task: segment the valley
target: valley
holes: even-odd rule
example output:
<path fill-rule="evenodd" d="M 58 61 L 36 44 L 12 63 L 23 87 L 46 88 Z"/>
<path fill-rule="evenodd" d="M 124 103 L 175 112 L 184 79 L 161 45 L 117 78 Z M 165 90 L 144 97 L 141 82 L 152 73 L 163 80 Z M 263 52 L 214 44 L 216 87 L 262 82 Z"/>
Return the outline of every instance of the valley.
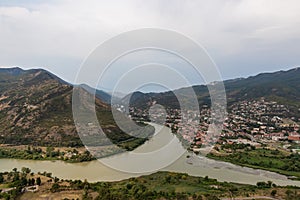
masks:
<path fill-rule="evenodd" d="M 178 101 L 173 100 L 172 92 L 158 94 L 152 93 L 148 94 L 138 93 L 130 98 L 130 111 L 129 116 L 124 115 L 142 126 L 149 123 L 149 107 L 156 104 L 160 104 L 166 107 L 167 115 L 166 121 L 162 125 L 170 128 L 170 130 L 179 140 L 180 148 L 187 148 L 189 153 L 185 153 L 175 164 L 164 168 L 167 170 L 197 176 L 204 176 L 208 174 L 218 180 L 229 180 L 218 173 L 228 169 L 228 174 L 232 173 L 230 181 L 234 175 L 238 177 L 234 182 L 256 184 L 256 171 L 252 171 L 253 175 L 247 174 L 252 170 L 245 168 L 238 168 L 238 165 L 253 168 L 270 171 L 285 175 L 281 177 L 285 180 L 273 180 L 281 185 L 298 185 L 297 181 L 287 180 L 287 178 L 298 180 L 300 167 L 298 162 L 299 116 L 298 97 L 288 97 L 290 101 L 282 100 L 289 95 L 278 92 L 278 96 L 274 97 L 266 95 L 261 96 L 259 92 L 249 96 L 242 93 L 251 89 L 240 89 L 239 87 L 249 80 L 243 80 L 225 81 L 225 87 L 227 84 L 228 111 L 221 135 L 217 138 L 207 137 L 206 133 L 211 122 L 210 103 L 205 86 L 195 86 L 194 89 L 198 95 L 200 115 L 192 110 L 185 111 L 178 108 Z M 123 133 L 116 125 L 112 117 L 111 109 L 123 110 L 121 105 L 111 105 L 106 102 L 110 97 L 99 91 L 96 97 L 97 118 L 107 132 L 108 139 L 125 151 L 121 151 L 103 140 L 101 144 L 94 144 L 93 138 L 89 139 L 98 153 L 96 157 L 84 148 L 77 134 L 72 118 L 70 97 L 73 86 L 65 82 L 48 72 L 41 70 L 32 70 L 26 71 L 17 68 L 2 70 L 2 82 L 0 104 L 0 121 L 3 125 L 1 130 L 0 158 L 37 160 L 33 162 L 61 162 L 89 165 L 96 159 L 106 159 L 113 163 L 121 159 L 130 160 L 130 154 L 125 150 L 134 151 L 145 148 L 153 138 L 143 139 Z M 216 167 L 211 171 L 204 170 L 198 162 L 205 162 L 195 155 L 201 156 L 201 149 L 212 144 L 214 149 L 208 154 L 209 158 L 236 164 L 235 168 L 241 171 L 239 175 L 229 169 L 232 167 Z M 97 192 L 80 190 L 75 192 L 72 188 L 72 197 L 81 198 L 83 193 L 96 199 Z M 296 68 L 291 78 L 285 74 L 290 72 L 280 72 L 281 76 L 286 77 L 285 83 L 297 81 L 294 77 L 295 72 L 299 72 Z M 254 193 L 272 198 L 270 189 L 259 190 Z M 210 163 L 206 167 L 227 165 L 226 163 L 205 161 Z M 119 174 L 111 175 L 119 179 L 125 179 L 133 176 Z M 270 174 L 261 180 L 266 182 L 279 174 Z M 146 133 L 141 133 L 147 135 L 155 133 L 153 126 L 149 126 Z M 161 118 L 161 113 L 153 112 L 151 117 L 155 120 Z M 183 192 L 183 196 L 188 197 L 190 189 L 174 189 Z M 91 89 L 84 85 L 85 95 L 90 95 Z M 66 196 L 70 195 L 63 190 L 55 191 Z M 49 196 L 52 186 L 44 190 Z M 199 193 L 203 199 L 209 193 Z M 102 170 L 109 175 L 109 171 L 105 166 Z M 175 195 L 170 189 L 166 195 Z M 181 95 L 188 96 L 183 88 Z M 183 124 L 182 120 L 193 119 Z M 287 195 L 284 188 L 281 196 Z M 267 186 L 261 183 L 258 188 Z M 68 176 L 75 180 L 77 176 Z M 223 197 L 230 197 L 230 192 Z M 68 184 L 61 181 L 62 186 Z M 280 76 L 276 72 L 273 76 Z M 273 77 L 268 74 L 262 76 Z M 141 134 L 133 131 L 137 136 Z M 168 198 L 161 194 L 161 198 Z M 194 155 L 198 158 L 193 160 Z M 102 96 L 104 100 L 98 99 Z M 13 127 L 14 123 L 19 125 Z M 290 93 L 289 89 L 284 89 Z M 43 90 L 45 94 L 41 94 Z"/>

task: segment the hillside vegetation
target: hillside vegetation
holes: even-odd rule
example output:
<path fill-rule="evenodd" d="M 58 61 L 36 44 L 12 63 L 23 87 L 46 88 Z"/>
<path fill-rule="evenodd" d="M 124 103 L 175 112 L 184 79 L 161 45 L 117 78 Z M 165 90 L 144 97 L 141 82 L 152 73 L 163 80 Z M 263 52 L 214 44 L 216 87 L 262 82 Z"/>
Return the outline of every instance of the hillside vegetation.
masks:
<path fill-rule="evenodd" d="M 21 145 L 48 146 L 67 146 L 76 147 L 83 146 L 79 137 L 74 124 L 72 112 L 72 98 L 73 86 L 69 84 L 47 71 L 41 69 L 23 70 L 19 68 L 10 68 L 6 69 L 0 69 L 0 144 Z M 128 150 L 131 150 L 143 143 L 147 139 L 141 138 L 137 138 L 121 131 L 116 124 L 113 118 L 110 105 L 96 97 L 95 103 L 98 119 L 101 125 L 111 142 L 120 146 Z M 105 96 L 105 101 L 108 101 L 109 95 L 98 91 L 95 96 Z M 154 132 L 154 129 L 148 128 L 149 134 Z M 93 143 L 94 146 L 107 144 Z M 89 95 L 89 90 L 85 92 Z"/>
<path fill-rule="evenodd" d="M 300 117 L 299 111 L 300 105 L 300 68 L 296 68 L 286 71 L 280 71 L 272 73 L 262 73 L 255 76 L 224 81 L 228 105 L 230 105 L 237 102 L 247 100 L 249 101 L 262 98 L 262 97 L 269 101 L 274 101 L 286 105 L 290 108 L 290 116 L 296 117 Z M 124 102 L 130 100 L 130 106 L 145 109 L 152 105 L 150 102 L 155 102 L 171 109 L 180 108 L 180 106 L 176 95 L 179 95 L 186 105 L 188 105 L 191 97 L 192 96 L 190 88 L 182 88 L 177 90 L 158 93 L 148 93 L 136 92 L 126 96 L 123 100 Z M 206 85 L 197 85 L 192 87 L 198 99 L 199 105 L 201 108 L 203 104 L 210 105 L 210 98 L 208 89 Z"/>

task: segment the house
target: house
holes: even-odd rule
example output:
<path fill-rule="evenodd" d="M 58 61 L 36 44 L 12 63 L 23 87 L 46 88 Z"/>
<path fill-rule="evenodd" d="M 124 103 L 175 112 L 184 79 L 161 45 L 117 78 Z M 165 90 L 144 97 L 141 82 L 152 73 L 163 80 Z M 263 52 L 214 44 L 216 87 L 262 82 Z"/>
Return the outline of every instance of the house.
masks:
<path fill-rule="evenodd" d="M 290 135 L 292 136 L 288 136 L 288 140 L 296 142 L 296 143 L 300 143 L 300 135 Z"/>

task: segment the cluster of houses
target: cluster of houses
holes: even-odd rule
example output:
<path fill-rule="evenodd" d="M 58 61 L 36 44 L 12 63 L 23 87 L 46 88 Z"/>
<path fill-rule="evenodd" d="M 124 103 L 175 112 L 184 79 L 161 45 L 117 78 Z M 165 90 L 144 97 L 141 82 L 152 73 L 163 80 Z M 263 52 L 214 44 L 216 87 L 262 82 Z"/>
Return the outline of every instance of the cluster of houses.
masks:
<path fill-rule="evenodd" d="M 299 126 L 296 122 L 291 121 L 289 118 L 289 109 L 284 105 L 278 104 L 275 102 L 269 102 L 261 99 L 254 101 L 243 101 L 236 104 L 230 107 L 230 111 L 228 115 L 228 118 L 224 124 L 224 129 L 228 134 L 235 135 L 239 134 L 244 133 L 252 137 L 257 140 L 274 140 L 272 141 L 288 140 L 298 142 L 300 141 Z"/>
<path fill-rule="evenodd" d="M 229 107 L 227 117 L 223 124 L 223 129 L 219 137 L 231 139 L 239 136 L 243 136 L 249 140 L 238 141 L 243 143 L 256 142 L 262 142 L 266 140 L 278 141 L 282 141 L 282 140 L 300 143 L 300 137 L 299 124 L 292 121 L 289 115 L 290 112 L 287 106 L 278 103 L 273 101 L 267 101 L 262 98 L 262 99 L 250 101 L 242 101 L 234 104 Z M 216 142 L 216 137 L 208 137 L 212 131 L 210 125 L 212 119 L 211 116 L 211 109 L 205 105 L 198 111 L 192 110 L 188 110 L 184 112 L 178 109 L 168 109 L 164 125 L 169 127 L 191 145 L 192 149 L 197 149 L 203 145 Z M 149 120 L 147 111 L 140 109 L 130 108 L 131 117 L 135 120 Z M 151 118 L 154 119 L 160 117 L 162 113 L 150 113 L 152 114 Z"/>

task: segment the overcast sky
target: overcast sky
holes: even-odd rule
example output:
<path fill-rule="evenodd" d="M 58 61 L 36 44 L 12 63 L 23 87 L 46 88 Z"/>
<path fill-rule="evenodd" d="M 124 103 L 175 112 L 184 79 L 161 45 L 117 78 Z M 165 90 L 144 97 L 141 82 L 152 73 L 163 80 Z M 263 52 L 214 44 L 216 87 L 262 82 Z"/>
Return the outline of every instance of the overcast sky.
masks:
<path fill-rule="evenodd" d="M 291 68 L 300 65 L 300 1 L 296 0 L 207 0 L 189 1 L 177 0 L 171 1 L 167 0 L 141 1 L 122 0 L 118 1 L 93 1 L 59 0 L 55 1 L 21 0 L 0 0 L 0 66 L 19 66 L 23 68 L 46 68 L 69 82 L 73 82 L 80 65 L 93 49 L 106 40 L 122 32 L 146 27 L 172 29 L 192 38 L 204 46 L 219 68 L 222 76 L 225 79 L 248 76 L 267 71 L 273 71 Z"/>

